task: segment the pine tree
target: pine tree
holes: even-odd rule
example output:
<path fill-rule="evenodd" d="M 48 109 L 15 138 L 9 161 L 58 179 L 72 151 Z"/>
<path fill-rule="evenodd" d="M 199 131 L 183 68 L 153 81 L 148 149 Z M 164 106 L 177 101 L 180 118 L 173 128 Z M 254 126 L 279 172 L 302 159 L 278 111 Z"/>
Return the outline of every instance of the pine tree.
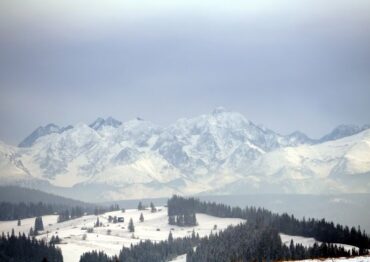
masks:
<path fill-rule="evenodd" d="M 129 232 L 135 232 L 135 229 L 134 224 L 132 218 L 130 218 L 129 225 L 128 226 Z"/>
<path fill-rule="evenodd" d="M 34 230 L 33 227 L 31 227 L 29 232 L 29 236 L 32 237 L 33 237 L 35 233 L 34 234 Z"/>
<path fill-rule="evenodd" d="M 18 219 L 17 224 L 17 226 L 21 226 L 21 221 L 22 220 Z"/>
<path fill-rule="evenodd" d="M 140 219 L 140 222 L 144 222 L 144 217 L 142 213 L 140 215 L 139 221 Z"/>
<path fill-rule="evenodd" d="M 157 211 L 153 203 L 153 202 L 150 203 L 151 211 L 153 213 Z"/>
<path fill-rule="evenodd" d="M 40 215 L 39 217 L 36 217 L 35 221 L 34 230 L 37 234 L 38 231 L 43 231 L 44 229 L 42 218 Z"/>
<path fill-rule="evenodd" d="M 101 224 L 99 220 L 99 218 L 98 216 L 95 224 L 94 227 L 99 227 Z"/>
<path fill-rule="evenodd" d="M 171 230 L 168 237 L 168 241 L 171 245 L 172 244 L 174 239 L 173 240 L 173 236 Z"/>
<path fill-rule="evenodd" d="M 144 208 L 141 201 L 140 201 L 138 205 L 138 210 L 144 210 Z"/>

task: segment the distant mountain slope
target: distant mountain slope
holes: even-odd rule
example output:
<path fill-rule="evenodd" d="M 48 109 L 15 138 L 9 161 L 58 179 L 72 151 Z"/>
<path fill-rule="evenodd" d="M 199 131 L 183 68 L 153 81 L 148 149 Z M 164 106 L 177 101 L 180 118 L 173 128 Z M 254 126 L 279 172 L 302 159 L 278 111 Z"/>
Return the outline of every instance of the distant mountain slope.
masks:
<path fill-rule="evenodd" d="M 45 126 L 41 126 L 39 127 L 28 136 L 21 142 L 20 141 L 19 147 L 28 147 L 32 146 L 35 141 L 39 138 L 50 134 L 57 133 L 61 133 L 74 127 L 70 125 L 69 126 L 60 128 L 60 127 L 52 123 Z"/>
<path fill-rule="evenodd" d="M 306 193 L 335 192 L 370 192 L 368 173 L 370 169 L 369 129 L 359 128 L 341 128 L 326 137 L 324 142 L 311 139 L 301 132 L 295 132 L 287 136 L 281 135 L 267 128 L 254 124 L 239 113 L 227 111 L 223 108 L 217 108 L 211 113 L 188 119 L 180 119 L 173 124 L 166 127 L 161 127 L 139 118 L 123 123 L 110 117 L 105 119 L 99 118 L 90 125 L 80 123 L 69 129 L 52 129 L 35 139 L 29 147 L 12 147 L 0 142 L 0 185 L 20 185 L 49 191 L 64 192 L 69 196 L 77 196 L 85 192 L 89 192 L 83 199 L 105 200 L 113 199 L 169 196 L 174 193 L 185 194 L 194 194 L 210 192 L 225 193 L 296 192 L 304 189 Z"/>
<path fill-rule="evenodd" d="M 361 126 L 355 125 L 340 125 L 334 129 L 328 134 L 324 136 L 316 142 L 322 143 L 323 142 L 335 140 L 345 137 L 357 134 L 361 132 L 370 128 L 370 125 L 365 125 Z"/>
<path fill-rule="evenodd" d="M 94 205 L 89 203 L 88 203 L 63 197 L 48 193 L 43 192 L 39 190 L 30 189 L 16 186 L 0 186 L 0 202 L 6 202 L 17 203 L 22 202 L 26 203 L 31 202 L 36 203 L 41 202 L 49 204 L 68 206 L 72 207 L 76 206 L 91 207 Z"/>

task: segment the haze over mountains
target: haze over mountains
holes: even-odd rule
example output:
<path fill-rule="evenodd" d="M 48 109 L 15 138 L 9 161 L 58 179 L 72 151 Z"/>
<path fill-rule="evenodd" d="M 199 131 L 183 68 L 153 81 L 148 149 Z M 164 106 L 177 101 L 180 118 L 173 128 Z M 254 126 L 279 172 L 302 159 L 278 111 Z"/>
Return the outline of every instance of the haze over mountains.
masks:
<path fill-rule="evenodd" d="M 106 119 L 99 118 L 89 125 L 82 123 L 72 126 L 62 127 L 52 124 L 37 129 L 20 143 L 18 147 L 0 143 L 0 184 L 7 185 L 15 184 L 59 192 L 65 195 L 78 195 L 81 199 L 94 201 L 115 199 L 168 196 L 174 193 L 189 194 L 302 193 L 353 193 L 370 192 L 370 126 L 341 125 L 320 139 L 311 139 L 299 131 L 285 136 L 255 124 L 236 112 L 232 112 L 217 107 L 212 113 L 188 119 L 180 119 L 170 126 L 161 127 L 139 118 L 123 123 L 110 117 Z"/>

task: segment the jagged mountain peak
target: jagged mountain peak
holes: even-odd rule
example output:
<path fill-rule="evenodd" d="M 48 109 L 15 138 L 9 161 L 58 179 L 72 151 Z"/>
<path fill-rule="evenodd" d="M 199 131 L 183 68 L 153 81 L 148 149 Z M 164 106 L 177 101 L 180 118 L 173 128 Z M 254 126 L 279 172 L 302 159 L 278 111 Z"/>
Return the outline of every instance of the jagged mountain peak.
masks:
<path fill-rule="evenodd" d="M 293 132 L 287 136 L 286 137 L 290 144 L 296 144 L 294 145 L 303 144 L 311 144 L 315 143 L 315 141 L 307 136 L 306 134 L 300 131 L 295 131 Z"/>
<path fill-rule="evenodd" d="M 57 125 L 53 123 L 50 123 L 45 126 L 40 126 L 35 130 L 21 142 L 20 142 L 18 146 L 21 147 L 29 147 L 33 145 L 35 141 L 41 137 L 54 133 L 61 133 L 69 129 L 73 128 L 74 127 L 70 125 L 66 127 L 62 127 L 62 128 Z"/>
<path fill-rule="evenodd" d="M 88 126 L 97 131 L 102 129 L 102 128 L 106 126 L 110 126 L 116 128 L 120 126 L 123 123 L 117 120 L 112 117 L 108 117 L 104 119 L 104 118 L 99 117 Z"/>

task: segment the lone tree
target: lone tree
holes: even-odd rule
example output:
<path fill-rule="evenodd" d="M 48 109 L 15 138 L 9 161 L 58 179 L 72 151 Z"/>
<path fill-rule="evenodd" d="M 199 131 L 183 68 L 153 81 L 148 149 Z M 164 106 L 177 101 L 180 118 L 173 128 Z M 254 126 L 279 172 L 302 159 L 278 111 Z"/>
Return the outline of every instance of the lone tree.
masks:
<path fill-rule="evenodd" d="M 98 216 L 96 222 L 94 225 L 94 227 L 101 227 L 102 225 L 102 221 L 101 223 Z"/>
<path fill-rule="evenodd" d="M 35 233 L 33 229 L 33 227 L 31 227 L 29 232 L 29 236 L 32 237 L 36 234 Z"/>
<path fill-rule="evenodd" d="M 171 245 L 172 244 L 174 239 L 173 240 L 173 236 L 171 230 L 168 237 L 168 241 Z"/>
<path fill-rule="evenodd" d="M 36 232 L 41 231 L 45 230 L 44 229 L 43 221 L 41 216 L 37 217 L 36 217 L 35 221 L 34 230 Z"/>
<path fill-rule="evenodd" d="M 138 210 L 144 210 L 144 208 L 141 201 L 140 201 L 138 205 Z"/>
<path fill-rule="evenodd" d="M 157 211 L 157 210 L 154 205 L 152 201 L 150 204 L 152 214 L 153 213 Z"/>
<path fill-rule="evenodd" d="M 139 221 L 140 219 L 140 222 L 144 222 L 144 217 L 142 213 L 140 215 Z"/>
<path fill-rule="evenodd" d="M 21 226 L 21 221 L 22 220 L 18 219 L 17 226 Z"/>
<path fill-rule="evenodd" d="M 134 232 L 135 230 L 134 224 L 132 218 L 130 218 L 129 225 L 128 226 L 129 232 Z"/>

